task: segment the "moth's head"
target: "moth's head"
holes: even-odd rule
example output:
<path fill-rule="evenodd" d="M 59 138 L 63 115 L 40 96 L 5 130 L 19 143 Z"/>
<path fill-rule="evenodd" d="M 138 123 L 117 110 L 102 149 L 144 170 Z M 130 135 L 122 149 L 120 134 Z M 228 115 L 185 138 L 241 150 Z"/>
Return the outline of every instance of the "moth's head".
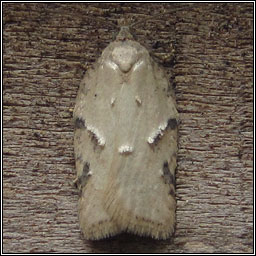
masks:
<path fill-rule="evenodd" d="M 131 17 L 125 17 L 117 20 L 117 23 L 120 30 L 115 39 L 115 41 L 121 41 L 132 40 L 136 40 L 136 37 L 134 32 L 134 28 L 138 23 L 139 22 L 134 22 Z"/>
<path fill-rule="evenodd" d="M 116 38 L 116 41 L 134 40 L 134 38 L 130 31 L 129 27 L 127 26 L 122 26 L 119 33 L 118 34 Z"/>

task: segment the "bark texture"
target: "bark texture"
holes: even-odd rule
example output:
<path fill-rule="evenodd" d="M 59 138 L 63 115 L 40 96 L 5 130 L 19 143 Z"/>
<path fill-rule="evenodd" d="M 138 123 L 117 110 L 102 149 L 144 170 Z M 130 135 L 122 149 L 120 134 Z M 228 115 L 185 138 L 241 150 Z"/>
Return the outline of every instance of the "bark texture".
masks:
<path fill-rule="evenodd" d="M 41 252 L 80 253 L 253 253 L 253 3 L 23 3 L 3 3 L 3 51 L 4 55 L 3 90 L 3 253 L 37 253 Z M 119 30 L 117 20 L 124 17 L 135 23 L 134 28 L 138 41 L 159 56 L 170 75 L 170 79 L 175 87 L 178 109 L 180 113 L 178 165 L 176 176 L 177 202 L 177 224 L 174 238 L 164 241 L 158 241 L 125 234 L 97 242 L 89 242 L 84 240 L 79 230 L 77 215 L 78 192 L 71 184 L 75 176 L 74 164 L 72 112 L 79 84 L 85 72 L 98 57 Z"/>

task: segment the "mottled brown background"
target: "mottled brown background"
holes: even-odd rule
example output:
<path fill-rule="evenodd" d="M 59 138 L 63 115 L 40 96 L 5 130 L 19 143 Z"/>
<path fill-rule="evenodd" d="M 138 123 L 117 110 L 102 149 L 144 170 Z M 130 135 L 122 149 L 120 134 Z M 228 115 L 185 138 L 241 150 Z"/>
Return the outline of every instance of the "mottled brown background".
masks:
<path fill-rule="evenodd" d="M 5 253 L 15 252 L 102 253 L 180 253 L 185 252 L 246 253 L 253 252 L 253 3 L 109 3 L 3 3 L 4 84 L 3 93 L 3 249 Z M 118 30 L 117 20 L 123 17 L 133 22 L 138 41 L 145 46 L 154 54 L 160 56 L 174 86 L 181 119 L 179 130 L 179 147 L 177 175 L 177 222 L 175 238 L 164 241 L 158 241 L 125 234 L 106 240 L 95 242 L 85 241 L 79 231 L 77 212 L 78 193 L 71 183 L 75 177 L 73 147 L 72 111 L 79 84 L 88 67 L 99 57 L 102 51 L 113 39 Z"/>

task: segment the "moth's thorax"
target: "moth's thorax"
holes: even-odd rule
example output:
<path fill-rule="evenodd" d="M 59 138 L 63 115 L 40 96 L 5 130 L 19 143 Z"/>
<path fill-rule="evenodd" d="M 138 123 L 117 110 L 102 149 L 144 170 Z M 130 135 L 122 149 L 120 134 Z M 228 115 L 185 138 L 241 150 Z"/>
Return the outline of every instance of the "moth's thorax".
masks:
<path fill-rule="evenodd" d="M 118 66 L 121 71 L 125 73 L 128 72 L 137 61 L 139 56 L 138 57 L 138 52 L 136 48 L 132 47 L 127 45 L 128 46 L 118 46 L 113 49 L 112 54 L 112 61 Z"/>
<path fill-rule="evenodd" d="M 127 73 L 131 71 L 134 71 L 140 67 L 143 63 L 147 62 L 149 56 L 145 48 L 139 44 L 133 41 L 127 40 L 126 40 L 122 42 L 115 42 L 111 44 L 108 48 L 106 48 L 102 56 L 104 60 L 105 65 L 106 64 L 112 69 L 116 71 L 118 70 L 122 72 L 123 73 Z"/>

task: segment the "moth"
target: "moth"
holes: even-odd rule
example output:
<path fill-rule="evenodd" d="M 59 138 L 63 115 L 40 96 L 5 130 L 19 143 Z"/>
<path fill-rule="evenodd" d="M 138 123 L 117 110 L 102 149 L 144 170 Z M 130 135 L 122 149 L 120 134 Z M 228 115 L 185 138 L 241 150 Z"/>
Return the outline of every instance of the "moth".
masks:
<path fill-rule="evenodd" d="M 178 115 L 174 93 L 165 73 L 153 59 L 145 48 L 133 39 L 128 27 L 123 26 L 113 43 L 109 44 L 93 67 L 87 72 L 80 85 L 73 114 L 75 126 L 74 139 L 74 146 L 77 176 L 76 183 L 80 193 L 78 210 L 80 226 L 85 238 L 89 240 L 98 240 L 124 232 L 151 237 L 155 239 L 168 239 L 174 231 L 176 202 L 175 197 L 175 175 L 177 148 L 177 133 Z"/>

